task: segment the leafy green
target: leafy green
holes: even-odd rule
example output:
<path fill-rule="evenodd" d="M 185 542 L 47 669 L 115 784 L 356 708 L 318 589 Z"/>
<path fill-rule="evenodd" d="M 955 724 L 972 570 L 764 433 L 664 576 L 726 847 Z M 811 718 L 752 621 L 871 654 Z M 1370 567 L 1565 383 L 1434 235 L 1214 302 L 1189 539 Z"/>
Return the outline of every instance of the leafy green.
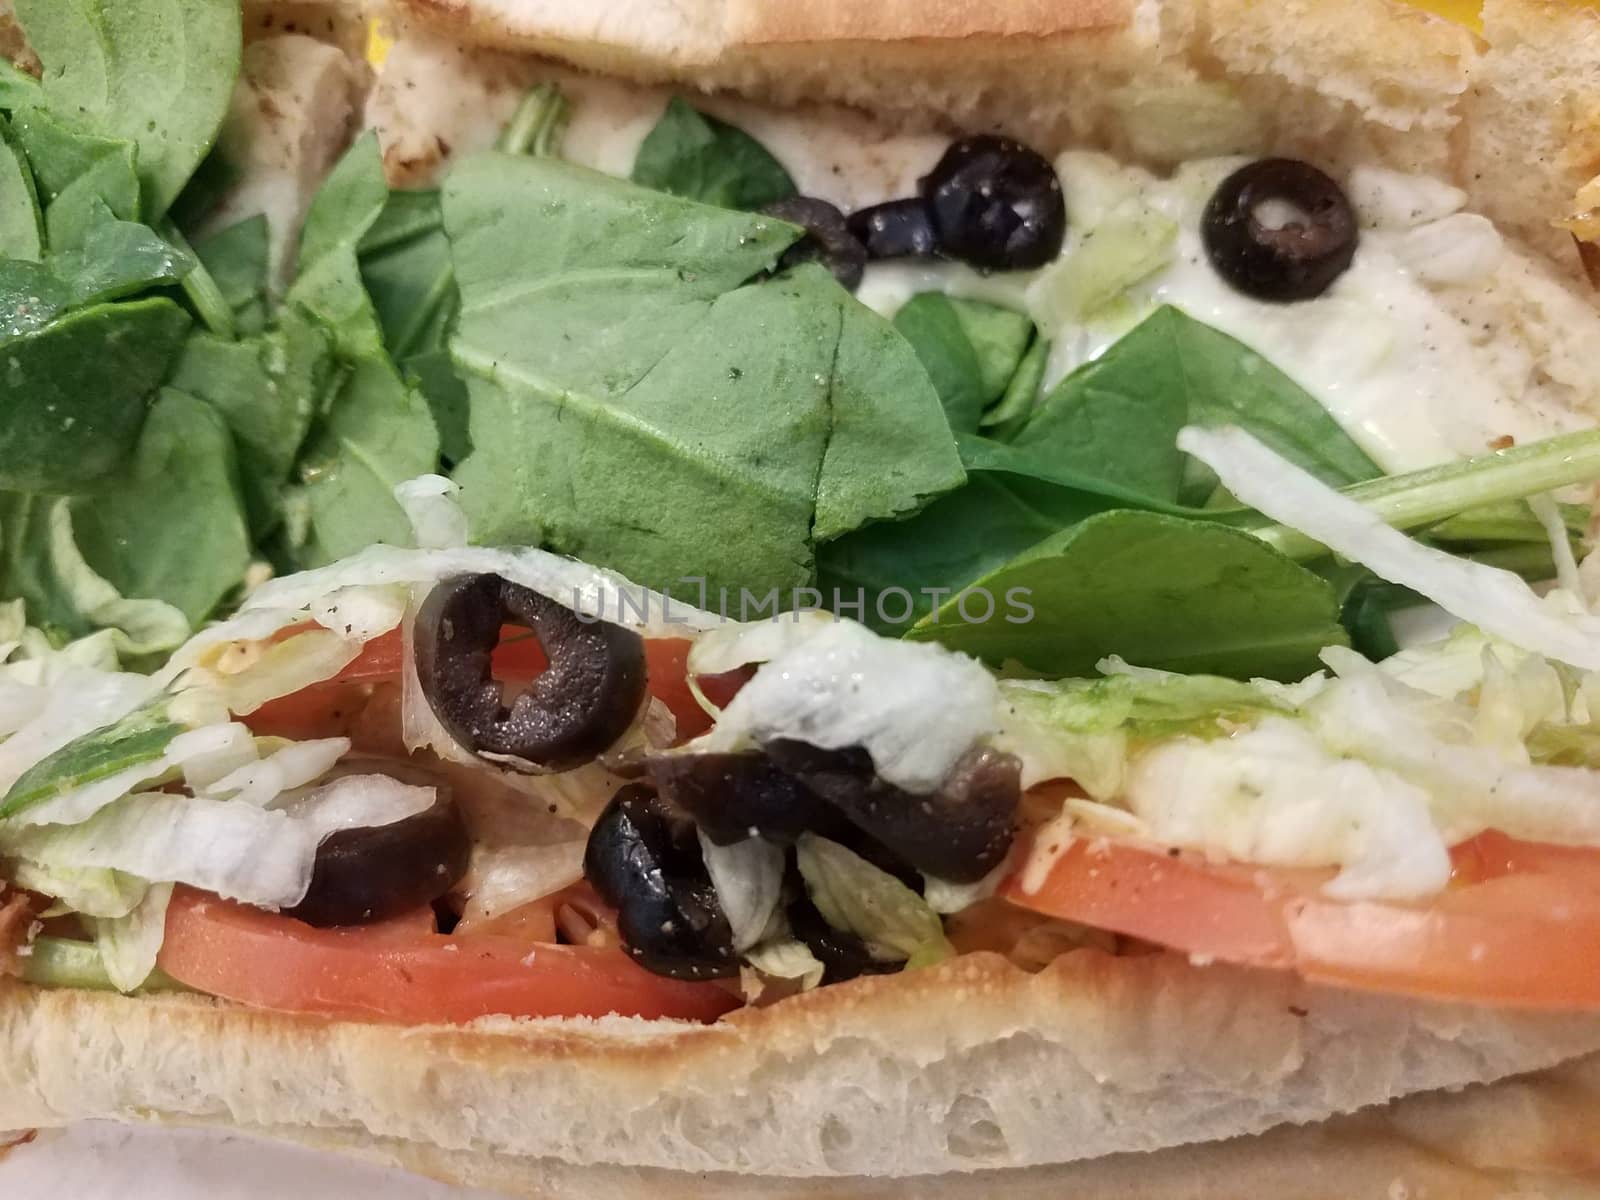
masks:
<path fill-rule="evenodd" d="M 159 236 L 182 252 L 190 262 L 190 268 L 181 279 L 182 290 L 192 310 L 206 328 L 219 336 L 232 337 L 237 333 L 232 306 L 223 294 L 219 285 L 196 255 L 186 236 L 170 218 L 162 218 L 159 223 Z"/>
<path fill-rule="evenodd" d="M 142 211 L 137 164 L 137 149 L 132 141 L 102 137 L 80 131 L 43 110 L 22 110 L 13 116 L 13 129 L 28 158 L 36 180 L 50 246 L 58 252 L 78 247 L 98 204 L 106 206 L 119 220 L 140 220 Z"/>
<path fill-rule="evenodd" d="M 1496 506 L 1547 491 L 1591 481 L 1600 475 L 1600 431 L 1590 430 L 1555 437 L 1419 471 L 1377 479 L 1345 489 L 1345 494 L 1365 506 L 1388 525 L 1404 530 L 1420 529 L 1456 517 L 1464 517 L 1457 527 L 1471 533 L 1469 519 L 1479 513 L 1497 525 L 1505 516 Z M 1304 534 L 1273 523 L 1258 514 L 1242 513 L 1236 523 L 1287 555 L 1304 561 L 1326 553 L 1325 549 Z M 1487 541 L 1500 540 L 1504 525 L 1497 529 L 1479 530 Z"/>
<path fill-rule="evenodd" d="M 1002 396 L 982 418 L 980 429 L 987 436 L 1007 442 L 1024 425 L 1034 409 L 1047 371 L 1052 342 L 1039 335 L 1029 347 L 1008 383 Z"/>
<path fill-rule="evenodd" d="M 373 357 L 353 363 L 330 412 L 314 430 L 297 467 L 311 526 L 303 541 L 293 548 L 296 561 L 307 566 L 320 565 L 350 555 L 374 543 L 411 545 L 411 526 L 392 494 L 400 482 L 436 470 L 439 452 L 438 437 L 425 400 L 402 382 L 386 357 Z"/>
<path fill-rule="evenodd" d="M 395 191 L 391 195 L 358 244 L 363 279 L 384 332 L 385 344 L 398 363 L 415 355 L 442 348 L 459 303 L 437 191 Z"/>
<path fill-rule="evenodd" d="M 1087 675 L 1107 653 L 1150 667 L 1234 676 L 1298 679 L 1316 669 L 1319 649 L 1346 643 L 1335 592 L 1326 581 L 1244 533 L 1218 525 L 1155 513 L 1118 510 L 1095 515 L 1050 537 L 972 585 L 992 597 L 995 609 L 987 615 L 982 601 L 970 600 L 971 621 L 952 599 L 906 635 L 916 640 L 935 640 L 996 665 L 1014 663 L 1045 676 Z M 1006 602 L 1014 593 L 1022 596 L 1032 615 Z"/>
<path fill-rule="evenodd" d="M 1012 439 L 1016 447 L 1041 449 L 1056 467 L 1098 477 L 1161 503 L 1203 506 L 1215 483 L 1194 470 L 1176 446 L 1176 433 L 1186 425 L 1238 424 L 1278 453 L 1334 486 L 1377 477 L 1381 472 L 1316 401 L 1264 359 L 1235 340 L 1168 307 L 1162 307 L 1095 360 L 1067 376 Z"/>
<path fill-rule="evenodd" d="M 0 259 L 0 340 L 9 339 L 18 335 L 42 328 L 72 304 L 71 288 L 43 264 L 22 259 Z"/>
<path fill-rule="evenodd" d="M 196 242 L 193 248 L 199 260 L 214 280 L 223 300 L 232 312 L 235 331 L 244 337 L 259 333 L 265 328 L 268 312 L 270 234 L 266 217 L 257 215 L 240 221 Z"/>
<path fill-rule="evenodd" d="M 425 398 L 407 384 L 385 349 L 383 327 L 362 275 L 358 248 L 388 210 L 391 199 L 375 134 L 367 134 L 347 152 L 313 202 L 302 236 L 299 277 L 286 296 L 286 306 L 327 327 L 344 377 L 326 410 L 317 419 L 297 467 L 298 493 L 289 503 L 300 519 L 289 523 L 284 549 L 291 561 L 302 566 L 320 565 L 379 541 L 409 543 L 409 525 L 391 491 L 399 482 L 437 468 L 440 441 Z"/>
<path fill-rule="evenodd" d="M 319 323 L 290 310 L 267 332 L 237 343 L 198 333 L 189 339 L 170 376 L 171 386 L 205 400 L 223 416 L 236 440 L 241 481 L 253 535 L 263 540 L 282 523 L 282 492 L 293 476 L 296 459 L 315 416 L 336 384 L 331 335 Z"/>
<path fill-rule="evenodd" d="M 43 248 L 43 230 L 42 219 L 32 171 L 17 144 L 9 122 L 0 116 L 0 254 L 7 258 L 36 261 L 41 257 Z"/>
<path fill-rule="evenodd" d="M 94 306 L 62 316 L 45 327 L 13 337 L 3 344 L 9 368 L 0 379 L 0 489 L 29 491 L 73 491 L 105 475 L 124 460 L 135 444 L 149 401 L 189 328 L 189 318 L 178 306 L 163 298 Z"/>
<path fill-rule="evenodd" d="M 241 61 L 241 8 L 234 0 L 16 0 L 16 15 L 45 69 L 38 97 L 56 116 L 102 136 L 135 143 L 147 218 L 163 215 L 208 152 L 226 114 Z"/>
<path fill-rule="evenodd" d="M 175 606 L 197 627 L 238 586 L 250 562 L 251 548 L 240 495 L 233 441 L 225 422 L 210 405 L 171 388 L 162 391 L 146 421 L 133 457 L 121 471 L 106 480 L 97 492 L 74 503 L 73 526 L 85 561 L 125 596 L 157 598 Z"/>
<path fill-rule="evenodd" d="M 161 760 L 170 742 L 186 728 L 167 717 L 168 701 L 163 698 L 133 712 L 121 720 L 74 740 L 25 771 L 0 801 L 0 819 L 10 819 L 43 802 L 139 766 Z"/>
<path fill-rule="evenodd" d="M 170 285 L 185 280 L 196 267 L 198 261 L 184 249 L 169 243 L 145 225 L 117 219 L 102 202 L 94 201 L 80 247 L 51 255 L 46 264 L 69 288 L 71 306 L 78 307 L 129 297 L 155 287 Z"/>
<path fill-rule="evenodd" d="M 640 582 L 664 586 L 701 573 L 714 585 L 785 587 L 810 582 L 812 544 L 874 519 L 906 513 L 963 478 L 938 402 L 910 347 L 887 324 L 856 303 L 820 268 L 805 267 L 773 280 L 746 285 L 800 235 L 794 225 L 682 201 L 550 160 L 485 156 L 460 164 L 445 187 L 444 211 L 464 303 L 452 354 L 470 389 L 473 453 L 456 473 L 477 539 L 542 544 L 623 569 Z"/>
<path fill-rule="evenodd" d="M 891 961 L 905 959 L 911 967 L 929 966 L 955 953 L 944 935 L 941 919 L 923 897 L 896 878 L 840 844 L 807 832 L 796 844 L 796 863 L 812 902 L 828 924 L 864 939 L 875 958 Z"/>
<path fill-rule="evenodd" d="M 570 116 L 570 104 L 557 86 L 551 82 L 535 86 L 529 91 L 496 142 L 495 148 L 503 152 L 545 157 L 558 155 Z"/>
<path fill-rule="evenodd" d="M 30 620 L 56 640 L 86 639 L 102 630 L 114 631 L 111 648 L 119 655 L 131 658 L 175 649 L 192 631 L 183 614 L 162 600 L 126 598 L 89 566 L 77 545 L 72 516 L 73 498 L 0 492 L 0 594 L 24 601 Z"/>
<path fill-rule="evenodd" d="M 1047 726 L 1074 733 L 1122 731 L 1137 739 L 1158 739 L 1177 736 L 1214 736 L 1227 733 L 1229 724 L 1244 723 L 1268 714 L 1292 715 L 1296 708 L 1288 699 L 1261 685 L 1217 676 L 1123 668 L 1124 672 L 1093 678 L 1073 678 L 1050 681 L 1014 681 L 1002 683 L 1007 704 L 1027 718 Z"/>
<path fill-rule="evenodd" d="M 915 296 L 897 312 L 893 325 L 912 346 L 938 393 L 953 432 L 976 433 L 985 410 L 1000 399 L 1019 367 L 1033 335 L 1033 324 L 1027 316 L 998 306 L 976 301 L 953 299 L 932 291 Z"/>
<path fill-rule="evenodd" d="M 798 193 L 788 172 L 757 140 L 738 128 L 697 111 L 675 96 L 639 148 L 631 176 L 635 183 L 684 198 L 727 208 L 753 210 Z"/>

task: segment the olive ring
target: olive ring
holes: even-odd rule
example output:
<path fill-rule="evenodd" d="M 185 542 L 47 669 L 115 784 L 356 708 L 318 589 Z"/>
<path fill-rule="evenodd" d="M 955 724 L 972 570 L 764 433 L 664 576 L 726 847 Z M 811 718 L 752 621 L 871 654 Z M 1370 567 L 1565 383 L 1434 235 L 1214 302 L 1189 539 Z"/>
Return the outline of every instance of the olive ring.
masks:
<path fill-rule="evenodd" d="M 456 740 L 480 757 L 527 772 L 568 770 L 591 761 L 617 741 L 633 721 L 643 701 L 646 682 L 644 646 L 639 635 L 609 622 L 581 620 L 575 612 L 540 594 L 491 574 L 457 576 L 438 585 L 422 604 L 415 625 L 415 664 L 421 689 L 436 717 Z M 508 706 L 501 683 L 492 674 L 492 655 L 505 624 L 525 625 L 540 642 L 550 665 Z"/>
<path fill-rule="evenodd" d="M 1344 192 L 1330 176 L 1308 164 L 1294 159 L 1270 158 L 1251 163 L 1228 175 L 1210 199 L 1202 217 L 1201 235 L 1212 266 L 1231 287 L 1258 299 L 1283 302 L 1310 299 L 1323 294 L 1352 263 L 1358 240 L 1356 216 Z M 1294 215 L 1276 225 L 1263 219 L 1262 207 L 1274 201 L 1288 206 Z"/>

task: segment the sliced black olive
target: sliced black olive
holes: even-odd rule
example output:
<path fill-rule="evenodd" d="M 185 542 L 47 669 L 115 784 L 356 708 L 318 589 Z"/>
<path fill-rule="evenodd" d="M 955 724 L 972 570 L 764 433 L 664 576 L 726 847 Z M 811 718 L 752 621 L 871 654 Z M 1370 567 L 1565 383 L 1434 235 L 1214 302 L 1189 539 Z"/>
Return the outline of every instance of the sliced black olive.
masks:
<path fill-rule="evenodd" d="M 326 838 L 318 849 L 309 890 L 300 904 L 285 913 L 317 927 L 357 925 L 384 920 L 435 902 L 457 884 L 467 871 L 471 848 L 470 836 L 446 790 L 440 788 L 435 805 L 415 816 L 383 826 L 342 830 Z"/>
<path fill-rule="evenodd" d="M 808 262 L 819 262 L 828 268 L 842 286 L 853 291 L 861 284 L 867 259 L 867 249 L 851 231 L 843 213 L 829 202 L 813 197 L 791 197 L 766 206 L 763 212 L 806 229 L 807 235 L 788 249 L 779 261 L 779 268 L 786 268 Z"/>
<path fill-rule="evenodd" d="M 865 248 L 870 259 L 875 260 L 909 257 L 927 257 L 938 253 L 939 245 L 931 215 L 921 199 L 905 199 L 888 202 L 857 211 L 848 218 L 848 229 Z"/>
<path fill-rule="evenodd" d="M 751 751 L 734 753 L 658 755 L 650 760 L 650 773 L 664 798 L 688 814 L 713 843 L 726 846 L 756 835 L 780 844 L 790 844 L 807 831 L 820 832 L 838 821 L 837 815 L 801 782 L 778 767 L 764 752 Z"/>
<path fill-rule="evenodd" d="M 732 975 L 739 969 L 731 929 L 707 874 L 692 822 L 643 784 L 629 784 L 618 791 L 591 831 L 585 854 L 585 874 L 601 898 L 619 910 L 618 929 L 626 952 L 640 965 L 657 974 L 684 980 L 702 980 Z"/>
<path fill-rule="evenodd" d="M 1044 266 L 1060 253 L 1066 230 L 1065 204 L 1058 177 L 1049 161 L 1017 141 L 992 135 L 978 135 L 957 140 L 921 184 L 922 195 L 930 212 L 940 252 L 984 270 L 1016 270 Z"/>
<path fill-rule="evenodd" d="M 850 821 L 920 872 L 953 882 L 976 882 L 1000 864 L 1011 847 L 1020 795 L 1020 762 L 1012 755 L 981 747 L 965 754 L 936 793 L 915 796 L 878 778 L 868 755 L 859 748 L 827 751 L 799 741 L 774 740 L 765 747 L 775 762 L 841 811 Z"/>
<path fill-rule="evenodd" d="M 646 681 L 643 639 L 613 623 L 581 621 L 575 613 L 538 593 L 489 574 L 456 577 L 438 585 L 423 604 L 415 624 L 416 667 L 423 693 L 438 719 L 455 738 L 479 756 L 525 770 L 565 770 L 591 761 L 625 733 L 643 701 Z M 525 625 L 540 643 L 550 664 L 508 708 L 490 661 L 504 624 Z"/>
<path fill-rule="evenodd" d="M 881 960 L 874 957 L 863 940 L 853 933 L 836 929 L 827 923 L 810 899 L 803 893 L 786 907 L 786 914 L 792 934 L 807 946 L 825 968 L 823 982 L 831 984 L 855 978 L 863 974 L 889 974 L 903 969 L 905 961 Z"/>
<path fill-rule="evenodd" d="M 1208 203 L 1202 218 L 1202 237 L 1210 262 L 1224 281 L 1240 292 L 1265 301 L 1294 301 L 1319 297 L 1351 264 L 1357 247 L 1358 232 L 1355 214 L 1342 188 L 1326 174 L 1303 161 L 1271 157 L 1248 164 L 1226 177 Z M 1281 207 L 1277 214 L 1263 213 L 1263 206 L 1275 203 Z"/>

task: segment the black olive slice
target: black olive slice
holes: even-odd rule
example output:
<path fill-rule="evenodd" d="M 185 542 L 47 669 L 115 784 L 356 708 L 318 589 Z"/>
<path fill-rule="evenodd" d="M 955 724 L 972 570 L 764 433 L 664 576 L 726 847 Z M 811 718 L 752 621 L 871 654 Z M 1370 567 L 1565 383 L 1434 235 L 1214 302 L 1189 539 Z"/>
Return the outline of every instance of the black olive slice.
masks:
<path fill-rule="evenodd" d="M 829 202 L 813 197 L 791 197 L 766 206 L 762 212 L 807 229 L 807 236 L 790 247 L 779 261 L 779 268 L 787 268 L 808 262 L 819 262 L 828 268 L 842 286 L 853 291 L 860 285 L 868 256 L 866 247 L 851 231 L 843 213 Z"/>
<path fill-rule="evenodd" d="M 1357 220 L 1346 194 L 1332 178 L 1305 161 L 1271 157 L 1248 164 L 1227 177 L 1212 196 L 1203 213 L 1201 231 L 1207 255 L 1214 269 L 1232 288 L 1258 299 L 1283 302 L 1311 299 L 1323 294 L 1351 264 L 1358 244 Z M 1262 208 L 1274 201 L 1286 208 L 1275 222 Z"/>
<path fill-rule="evenodd" d="M 781 739 L 766 744 L 772 760 L 842 812 L 851 822 L 920 872 L 957 883 L 978 881 L 1001 863 L 1009 851 L 1014 835 L 1016 813 L 1020 800 L 1020 762 L 1013 756 L 980 746 L 963 757 L 936 793 L 913 795 L 878 778 L 869 758 L 861 748 L 827 751 L 802 742 Z"/>
<path fill-rule="evenodd" d="M 603 621 L 587 622 L 553 600 L 492 574 L 455 577 L 438 585 L 423 604 L 415 623 L 415 660 L 422 691 L 438 719 L 458 741 L 479 756 L 523 770 L 566 770 L 594 760 L 628 729 L 643 702 L 646 680 L 643 641 L 633 632 Z M 508 708 L 490 661 L 504 624 L 525 625 L 538 639 L 550 664 Z"/>
<path fill-rule="evenodd" d="M 931 215 L 921 199 L 903 199 L 876 205 L 853 213 L 848 220 L 849 231 L 865 248 L 870 259 L 875 260 L 909 257 L 927 257 L 937 254 L 939 246 Z"/>
<path fill-rule="evenodd" d="M 439 798 L 428 810 L 385 826 L 341 830 L 327 837 L 318 848 L 310 887 L 303 901 L 285 914 L 317 927 L 359 925 L 384 920 L 435 902 L 457 884 L 467 871 L 471 849 L 470 836 L 446 789 L 436 783 Z"/>
<path fill-rule="evenodd" d="M 1009 138 L 980 134 L 956 141 L 921 183 L 922 196 L 931 214 L 940 252 L 984 270 L 1017 270 L 1044 266 L 1060 253 L 1066 231 L 1066 210 L 1060 182 L 1050 162 L 1031 149 Z"/>
<path fill-rule="evenodd" d="M 777 767 L 767 755 L 757 750 L 733 753 L 657 755 L 650 760 L 650 773 L 664 798 L 688 814 L 713 843 L 726 846 L 756 835 L 778 844 L 790 844 L 807 831 L 820 832 L 838 817 L 798 780 Z"/>
<path fill-rule="evenodd" d="M 684 980 L 703 980 L 736 974 L 739 964 L 729 926 L 707 874 L 692 823 L 643 784 L 631 784 L 620 788 L 591 831 L 585 854 L 585 874 L 601 898 L 619 910 L 618 930 L 628 955 L 652 973 Z"/>
<path fill-rule="evenodd" d="M 863 940 L 854 933 L 838 930 L 827 923 L 810 899 L 803 893 L 785 909 L 791 932 L 795 937 L 806 945 L 825 968 L 823 982 L 829 984 L 847 981 L 864 974 L 891 974 L 903 969 L 906 962 L 881 960 L 874 957 Z"/>

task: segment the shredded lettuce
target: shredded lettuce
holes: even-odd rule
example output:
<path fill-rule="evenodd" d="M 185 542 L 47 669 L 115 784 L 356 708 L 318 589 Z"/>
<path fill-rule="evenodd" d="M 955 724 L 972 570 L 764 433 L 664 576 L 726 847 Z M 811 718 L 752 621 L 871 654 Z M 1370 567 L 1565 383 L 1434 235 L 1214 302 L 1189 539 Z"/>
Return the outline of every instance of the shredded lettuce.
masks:
<path fill-rule="evenodd" d="M 813 904 L 830 925 L 860 936 L 875 956 L 886 960 L 905 959 L 911 968 L 931 965 L 955 953 L 945 937 L 940 917 L 924 898 L 895 878 L 840 844 L 809 833 L 802 836 L 796 846 L 797 865 Z"/>
<path fill-rule="evenodd" d="M 761 944 L 745 953 L 745 961 L 757 972 L 768 979 L 790 981 L 797 985 L 800 991 L 809 991 L 819 986 L 825 973 L 825 966 L 804 943 L 790 936 Z M 745 990 L 747 999 L 753 1002 L 761 997 L 767 988 L 760 981 L 753 987 L 747 986 Z"/>
<path fill-rule="evenodd" d="M 1418 897 L 1438 891 L 1448 882 L 1451 867 L 1447 848 L 1433 822 L 1427 793 L 1392 771 L 1331 753 L 1300 723 L 1271 716 L 1227 740 L 1207 741 L 1187 736 L 1163 740 L 1135 757 L 1127 786 L 1127 801 L 1159 843 L 1197 848 L 1234 861 L 1286 867 L 1339 866 L 1341 874 L 1324 889 L 1337 898 Z"/>
<path fill-rule="evenodd" d="M 1376 514 L 1294 466 L 1238 427 L 1206 429 L 1190 426 L 1179 433 L 1178 446 L 1213 470 L 1229 493 L 1274 520 L 1313 539 L 1348 560 L 1362 564 L 1387 581 L 1406 586 L 1457 617 L 1512 644 L 1585 670 L 1600 670 L 1600 619 L 1587 612 L 1565 612 L 1544 603 L 1517 574 L 1450 555 L 1419 543 L 1385 524 Z"/>
<path fill-rule="evenodd" d="M 186 883 L 224 897 L 270 908 L 290 907 L 302 900 L 309 885 L 317 847 L 325 837 L 342 829 L 385 825 L 420 813 L 434 803 L 434 789 L 405 785 L 387 776 L 345 776 L 282 807 L 262 808 L 250 804 L 169 793 L 138 793 L 110 803 L 82 822 L 70 825 L 40 825 L 8 832 L 0 840 L 0 852 L 55 869 L 114 869 L 147 881 Z"/>
<path fill-rule="evenodd" d="M 730 924 L 735 952 L 743 953 L 760 941 L 779 902 L 784 874 L 784 853 L 781 848 L 759 838 L 752 838 L 727 846 L 718 846 L 702 833 L 699 838 L 705 864 L 718 898 Z"/>
<path fill-rule="evenodd" d="M 147 884 L 142 880 L 115 870 L 100 868 L 66 868 L 49 866 L 20 858 L 9 861 L 6 873 L 16 885 L 52 898 L 60 910 L 109 919 L 124 917 L 133 912 L 147 893 Z"/>
<path fill-rule="evenodd" d="M 126 916 L 111 918 L 90 918 L 88 922 L 109 981 L 119 991 L 130 993 L 144 985 L 156 967 L 156 960 L 163 941 L 167 911 L 173 894 L 173 884 L 152 884 L 136 908 Z"/>
<path fill-rule="evenodd" d="M 717 726 L 695 744 L 705 749 L 731 749 L 751 742 L 790 737 L 827 749 L 862 746 L 882 778 L 915 794 L 934 791 L 966 750 L 998 728 L 1001 697 L 995 678 L 977 661 L 934 644 L 890 641 L 849 620 L 812 619 L 776 634 L 788 621 L 746 625 L 719 635 L 716 663 L 768 660 L 723 711 Z"/>

